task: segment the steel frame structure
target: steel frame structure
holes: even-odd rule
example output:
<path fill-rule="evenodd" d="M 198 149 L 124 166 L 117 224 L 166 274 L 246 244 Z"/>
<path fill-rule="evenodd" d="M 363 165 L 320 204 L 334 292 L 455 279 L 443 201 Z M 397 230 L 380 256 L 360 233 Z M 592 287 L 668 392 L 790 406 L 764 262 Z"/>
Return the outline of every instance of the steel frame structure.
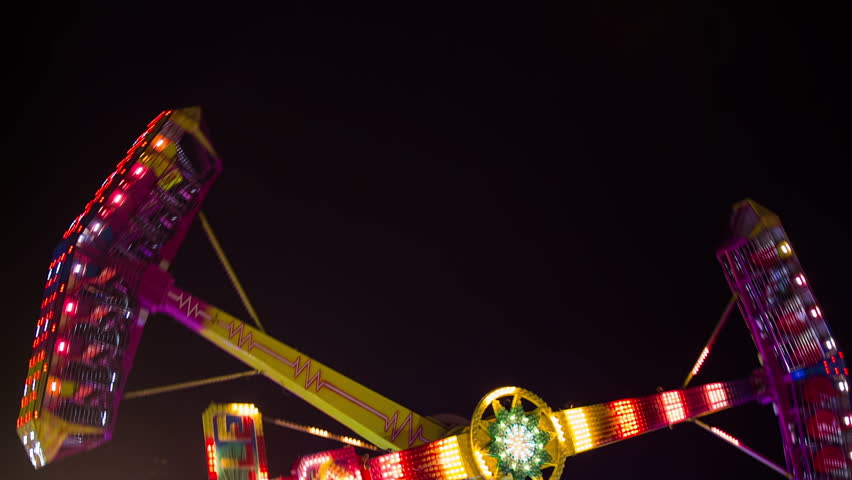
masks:
<path fill-rule="evenodd" d="M 257 329 L 177 287 L 167 270 L 222 165 L 206 134 L 198 107 L 164 112 L 151 123 L 64 236 L 51 262 L 17 425 L 18 434 L 36 469 L 64 456 L 92 448 L 112 438 L 119 403 L 146 318 L 153 313 L 165 313 L 225 351 L 334 418 L 377 447 L 390 451 L 354 468 L 349 460 L 320 469 L 327 478 L 368 475 L 375 480 L 458 480 L 477 477 L 493 480 L 507 476 L 558 480 L 567 457 L 755 400 L 776 407 L 789 477 L 799 479 L 852 479 L 852 414 L 848 393 L 848 369 L 777 216 L 749 200 L 735 206 L 730 238 L 717 254 L 735 296 L 722 320 L 727 318 L 735 301 L 752 333 L 763 367 L 746 379 L 685 388 L 708 356 L 722 323 L 714 332 L 682 389 L 555 412 L 534 393 L 512 385 L 484 395 L 467 427 L 455 430 L 398 404 L 263 332 L 257 315 L 248 307 Z M 321 457 L 333 462 L 336 454 Z"/>

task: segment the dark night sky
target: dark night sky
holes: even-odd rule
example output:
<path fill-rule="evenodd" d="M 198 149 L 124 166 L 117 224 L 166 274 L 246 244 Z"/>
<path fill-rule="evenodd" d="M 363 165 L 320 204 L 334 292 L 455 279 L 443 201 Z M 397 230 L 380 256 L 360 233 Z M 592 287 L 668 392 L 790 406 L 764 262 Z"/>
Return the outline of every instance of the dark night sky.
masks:
<path fill-rule="evenodd" d="M 225 167 L 204 208 L 271 334 L 424 415 L 448 412 L 468 417 L 482 394 L 510 383 L 533 390 L 556 408 L 640 396 L 680 385 L 730 296 L 714 256 L 732 203 L 748 195 L 780 213 L 841 346 L 852 346 L 847 162 L 852 154 L 849 7 L 700 5 L 592 2 L 582 6 L 537 10 L 419 11 L 323 15 L 235 6 L 182 9 L 166 3 L 136 3 L 137 11 L 35 7 L 7 18 L 4 103 L 13 155 L 4 160 L 5 239 L 2 410 L 6 479 L 204 479 L 205 475 L 200 415 L 210 401 L 254 401 L 263 413 L 346 433 L 345 428 L 261 378 L 123 403 L 115 439 L 107 446 L 34 472 L 13 431 L 46 267 L 54 244 L 149 120 L 163 109 L 200 104 Z M 568 459 L 563 478 L 774 478 L 772 472 L 692 425 L 682 425 Z M 246 367 L 166 317 L 149 320 L 128 390 L 242 370 Z M 180 286 L 242 318 L 249 319 L 198 226 L 194 226 L 172 270 Z M 757 366 L 754 348 L 740 318 L 728 325 L 699 382 L 742 378 Z M 760 450 L 778 458 L 781 443 L 770 407 L 747 406 L 708 418 Z M 271 474 L 286 473 L 296 456 L 335 447 L 335 443 L 268 426 L 266 430 Z"/>

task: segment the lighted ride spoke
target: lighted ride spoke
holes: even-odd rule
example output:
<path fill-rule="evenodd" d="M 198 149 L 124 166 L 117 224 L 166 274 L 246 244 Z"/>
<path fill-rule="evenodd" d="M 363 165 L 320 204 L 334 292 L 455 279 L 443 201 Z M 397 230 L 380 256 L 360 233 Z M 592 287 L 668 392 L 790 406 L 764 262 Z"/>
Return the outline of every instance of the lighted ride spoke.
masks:
<path fill-rule="evenodd" d="M 729 382 L 718 382 L 682 390 L 674 390 L 644 397 L 628 399 L 568 409 L 558 412 L 557 417 L 563 424 L 572 454 L 576 454 L 704 416 L 759 399 L 763 395 L 761 384 L 753 379 Z"/>

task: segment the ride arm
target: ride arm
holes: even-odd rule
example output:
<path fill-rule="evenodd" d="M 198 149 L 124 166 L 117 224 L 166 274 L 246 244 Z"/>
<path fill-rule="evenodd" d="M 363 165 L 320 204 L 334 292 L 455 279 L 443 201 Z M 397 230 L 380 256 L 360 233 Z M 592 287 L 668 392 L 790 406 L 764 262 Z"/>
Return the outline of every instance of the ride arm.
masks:
<path fill-rule="evenodd" d="M 491 412 L 506 411 L 518 407 L 528 410 L 525 414 L 534 416 L 537 429 L 548 433 L 540 447 L 549 454 L 540 464 L 542 469 L 552 468 L 550 480 L 558 479 L 567 457 L 710 414 L 750 401 L 763 399 L 761 379 L 713 383 L 688 389 L 667 391 L 644 397 L 624 399 L 611 402 L 557 411 L 553 411 L 539 398 L 530 392 L 517 387 L 505 387 L 494 390 L 482 399 L 474 412 L 471 426 L 460 433 L 423 446 L 379 456 L 369 460 L 371 480 L 462 480 L 466 479 L 497 480 L 508 477 L 509 473 L 501 467 L 498 458 L 506 458 L 494 450 L 495 443 L 512 443 L 502 452 L 522 451 L 531 444 L 519 444 L 516 436 L 506 434 L 512 423 L 521 422 L 514 412 L 499 419 Z M 540 480 L 546 477 L 533 472 L 527 477 Z M 499 441 L 494 436 L 501 431 L 505 432 Z M 529 431 L 529 424 L 522 428 Z"/>
<path fill-rule="evenodd" d="M 148 306 L 152 311 L 168 314 L 189 328 L 286 389 L 345 425 L 368 441 L 382 449 L 399 450 L 438 440 L 444 436 L 446 428 L 433 420 L 423 417 L 354 381 L 338 372 L 215 307 L 173 286 L 173 282 L 167 282 L 168 288 L 154 295 L 160 301 L 148 302 Z M 153 286 L 163 282 L 145 282 Z"/>
<path fill-rule="evenodd" d="M 574 452 L 570 455 L 601 447 L 626 439 L 707 415 L 742 404 L 761 399 L 762 395 L 754 380 L 733 381 L 712 383 L 682 390 L 672 390 L 644 397 L 628 399 L 568 409 L 555 413 L 568 440 L 565 445 Z"/>

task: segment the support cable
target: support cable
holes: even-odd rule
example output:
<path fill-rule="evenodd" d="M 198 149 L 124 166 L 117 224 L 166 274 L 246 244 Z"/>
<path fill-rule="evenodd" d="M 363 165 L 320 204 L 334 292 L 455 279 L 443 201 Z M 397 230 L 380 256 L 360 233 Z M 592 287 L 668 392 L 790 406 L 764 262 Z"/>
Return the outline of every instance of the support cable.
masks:
<path fill-rule="evenodd" d="M 686 388 L 694 376 L 697 375 L 709 355 L 710 351 L 717 339 L 722 328 L 730 316 L 736 303 L 738 298 L 736 294 L 734 294 L 729 301 L 726 307 L 709 338 L 691 371 L 687 376 L 683 384 L 682 388 Z"/>
<path fill-rule="evenodd" d="M 756 452 L 752 449 L 743 444 L 736 438 L 720 429 L 711 426 L 697 419 L 692 419 L 693 423 L 739 449 L 743 452 L 762 463 L 776 472 L 789 479 L 794 477 L 782 467 Z"/>
<path fill-rule="evenodd" d="M 205 232 L 219 259 L 225 269 L 228 276 L 240 297 L 249 314 L 261 332 L 266 332 L 257 314 L 249 300 L 224 252 L 213 231 L 206 217 L 203 212 L 199 212 L 198 215 Z"/>
<path fill-rule="evenodd" d="M 380 449 L 374 445 L 355 438 L 341 435 L 333 434 L 325 430 L 315 427 L 298 424 L 286 420 L 274 418 L 263 417 L 263 421 L 270 423 L 286 428 L 310 434 L 316 436 L 327 438 L 351 445 L 375 451 L 380 451 Z"/>
<path fill-rule="evenodd" d="M 149 388 L 126 393 L 123 397 L 124 400 L 146 397 L 163 393 L 167 393 L 216 383 L 221 383 L 249 376 L 259 375 L 261 372 L 253 370 L 192 381 L 183 382 L 165 386 Z"/>

